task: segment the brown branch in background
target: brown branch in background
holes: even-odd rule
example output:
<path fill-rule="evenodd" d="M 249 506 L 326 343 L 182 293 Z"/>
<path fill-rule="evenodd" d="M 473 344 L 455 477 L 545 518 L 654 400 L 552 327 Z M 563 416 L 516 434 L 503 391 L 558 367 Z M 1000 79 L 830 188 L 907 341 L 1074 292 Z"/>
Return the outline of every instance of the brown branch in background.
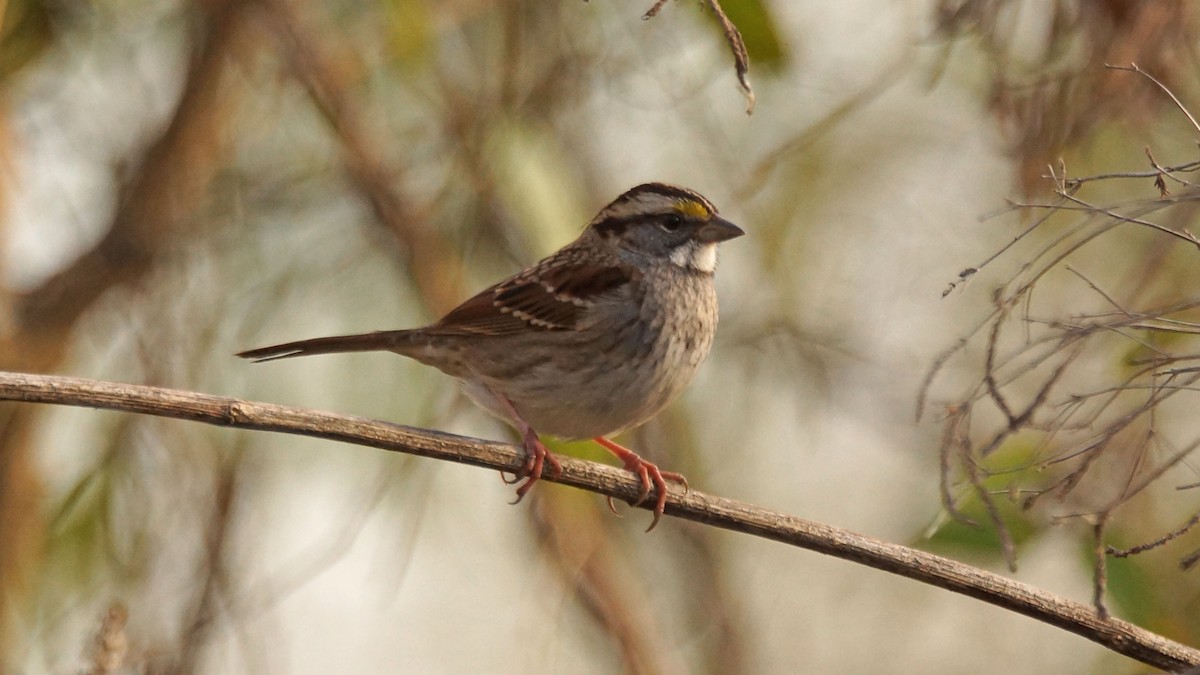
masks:
<path fill-rule="evenodd" d="M 1199 240 L 1179 224 L 1179 216 L 1189 213 L 1200 192 L 1181 181 L 1179 194 L 1162 196 L 1166 175 L 1181 169 L 1162 167 L 1147 153 L 1154 171 L 1109 176 L 1161 179 L 1158 198 L 1105 206 L 1080 198 L 1076 193 L 1095 178 L 1069 179 L 1061 165 L 1049 171 L 1057 200 L 1044 204 L 1011 204 L 1016 208 L 1041 211 L 1037 220 L 986 261 L 990 263 L 1057 215 L 1079 213 L 1075 220 L 1049 236 L 1050 240 L 1022 259 L 1019 270 L 998 288 L 994 310 L 987 320 L 936 360 L 921 389 L 921 407 L 935 373 L 944 369 L 949 358 L 970 343 L 985 351 L 984 368 L 971 392 L 947 405 L 962 419 L 983 399 L 993 403 L 1004 418 L 974 450 L 969 440 L 954 441 L 955 453 L 942 441 L 942 499 L 952 491 L 950 469 L 958 470 L 960 481 L 972 487 L 999 533 L 1005 558 L 1011 563 L 1010 542 L 984 481 L 993 469 L 984 459 L 1020 431 L 1038 432 L 1043 449 L 1067 441 L 1066 450 L 1055 457 L 1027 462 L 1039 474 L 1022 505 L 1027 511 L 1048 494 L 1063 502 L 1087 479 L 1098 489 L 1111 482 L 1111 462 L 1120 461 L 1129 467 L 1128 479 L 1114 496 L 1102 497 L 1104 506 L 1052 518 L 1086 520 L 1092 529 L 1094 603 L 1099 613 L 1108 613 L 1104 603 L 1108 573 L 1104 538 L 1113 535 L 1118 510 L 1180 463 L 1193 446 L 1174 454 L 1171 459 L 1148 470 L 1143 462 L 1148 440 L 1155 434 L 1154 412 L 1176 393 L 1190 390 L 1195 378 L 1161 384 L 1157 378 L 1163 369 L 1189 357 L 1176 353 L 1179 340 L 1168 342 L 1155 339 L 1156 332 L 1184 335 L 1196 334 L 1197 324 L 1173 316 L 1194 307 L 1195 300 L 1176 301 L 1147 311 L 1136 306 L 1138 289 L 1122 287 L 1121 296 L 1103 291 L 1100 285 L 1067 263 L 1098 237 L 1128 232 L 1121 224 L 1133 224 L 1158 237 L 1153 241 L 1161 248 L 1180 241 L 1188 244 L 1187 250 L 1174 249 L 1179 255 L 1194 256 Z M 1029 301 L 1034 288 L 1052 272 L 1066 271 L 1082 281 L 1108 305 L 1101 312 L 1061 318 L 1032 318 Z M 1152 354 L 1148 364 L 1126 358 L 1133 371 L 1122 373 L 1120 382 L 1090 393 L 1050 391 L 1071 386 L 1057 382 L 1088 375 L 1073 362 L 1094 363 L 1093 357 L 1103 357 L 1112 344 L 1099 340 L 1107 332 L 1133 344 L 1132 349 Z M 1014 412 L 1012 385 L 1029 385 L 1041 365 L 1049 359 L 1063 359 L 1050 377 L 1039 384 L 1032 403 Z M 1006 322 L 1021 322 L 1027 332 L 1035 328 L 1042 332 L 1026 336 L 1025 344 L 1001 360 L 998 350 L 998 333 Z M 1172 227 L 1148 220 L 1144 216 L 1179 204 L 1186 208 L 1169 212 L 1176 222 Z M 1122 443 L 1118 436 L 1136 424 L 1150 425 L 1137 443 Z M 1053 415 L 1049 428 L 1034 417 L 1067 405 L 1066 415 Z M 944 439 L 958 433 L 959 421 L 946 419 Z M 1161 268 L 1163 257 L 1145 263 L 1148 275 Z M 1010 315 L 1006 310 L 1022 301 L 1026 305 L 1021 316 Z M 1067 426 L 1071 416 L 1086 416 L 1088 420 Z M 1078 494 L 1077 500 L 1096 500 L 1095 494 Z M 1150 390 L 1144 401 L 1136 398 L 1141 389 Z M 1075 433 L 1087 434 L 1082 439 L 1070 438 Z M 1086 342 L 1089 358 L 1082 359 Z M 981 328 L 992 321 L 990 332 Z M 1067 377 L 1068 369 L 1081 371 Z M 1167 371 L 1173 378 L 1182 372 Z"/>
<path fill-rule="evenodd" d="M 1110 615 L 1105 602 L 1105 598 L 1108 580 L 1107 569 L 1107 557 L 1104 550 L 1105 531 L 1110 513 L 1103 513 L 1098 515 L 1093 527 L 1093 605 L 1101 618 L 1107 619 Z"/>
<path fill-rule="evenodd" d="M 1086 284 L 1094 292 L 1101 297 L 1117 311 L 1128 318 L 1132 318 L 1133 314 L 1129 311 L 1109 293 L 1104 290 L 1095 282 L 1086 275 L 1081 272 L 1070 265 L 1065 265 L 1064 269 L 1077 277 Z"/>
<path fill-rule="evenodd" d="M 0 368 L 21 367 L 28 370 L 49 370 L 62 358 L 68 331 L 97 298 L 114 286 L 142 278 L 161 252 L 171 247 L 190 222 L 189 217 L 200 206 L 227 150 L 224 133 L 233 102 L 233 92 L 226 82 L 230 56 L 240 45 L 247 19 L 240 0 L 204 4 L 211 12 L 204 35 L 198 39 L 202 47 L 194 59 L 172 121 L 159 139 L 148 148 L 135 176 L 122 192 L 110 229 L 98 244 L 37 287 L 15 298 L 15 331 L 0 337 Z"/>
<path fill-rule="evenodd" d="M 1152 541 L 1137 545 L 1127 549 L 1121 549 L 1111 546 L 1106 547 L 1105 552 L 1109 555 L 1118 558 L 1122 558 L 1134 555 L 1160 547 L 1185 534 L 1192 528 L 1200 523 L 1200 512 L 1196 512 L 1183 526 Z"/>
<path fill-rule="evenodd" d="M 989 323 L 992 317 L 988 317 L 985 321 L 981 323 L 969 334 L 961 338 L 953 345 L 937 355 L 923 378 L 917 394 L 914 410 L 914 421 L 918 423 L 922 420 L 927 404 L 930 390 L 934 381 L 949 360 L 968 346 L 971 337 Z"/>
<path fill-rule="evenodd" d="M 643 14 L 642 19 L 647 20 L 654 18 L 665 5 L 668 0 L 656 0 L 655 4 Z"/>
<path fill-rule="evenodd" d="M 634 580 L 640 580 L 627 562 L 620 561 L 614 551 L 613 523 L 605 509 L 566 509 L 559 505 L 545 508 L 547 502 L 558 501 L 559 495 L 538 494 L 534 502 L 534 522 L 540 547 L 544 548 L 551 567 L 585 612 L 603 628 L 614 644 L 613 651 L 622 661 L 621 673 L 660 673 L 687 672 L 675 650 L 663 648 L 663 626 L 641 595 L 642 590 Z"/>
<path fill-rule="evenodd" d="M 972 597 L 1080 635 L 1118 653 L 1159 668 L 1172 669 L 1200 664 L 1200 650 L 1176 643 L 1124 621 L 1100 617 L 1092 608 L 983 570 L 936 555 L 698 491 L 671 490 L 666 509 L 668 515 L 816 551 Z M 361 418 L 184 391 L 64 377 L 0 372 L 0 399 L 116 410 L 196 421 L 221 426 L 304 435 L 511 472 L 524 465 L 523 450 L 514 445 L 469 438 Z M 628 501 L 637 499 L 641 481 L 619 468 L 562 456 L 562 475 L 544 479 Z"/>
<path fill-rule="evenodd" d="M 334 66 L 333 45 L 318 32 L 308 28 L 290 0 L 257 0 L 279 40 L 281 51 L 296 78 L 303 86 L 329 124 L 341 146 L 347 172 L 352 183 L 371 207 L 379 223 L 386 228 L 401 246 L 404 262 L 411 270 L 421 296 L 426 302 L 431 315 L 439 315 L 453 307 L 462 299 L 462 265 L 458 255 L 430 226 L 425 213 L 413 205 L 401 190 L 403 175 L 399 169 L 387 165 L 379 152 L 383 139 L 372 136 L 364 113 L 343 73 Z"/>
<path fill-rule="evenodd" d="M 1145 417 L 1152 414 L 1155 409 L 1185 388 L 1163 388 L 1153 389 L 1146 402 L 1123 415 L 1108 422 L 1104 426 L 1080 452 L 1055 461 L 1064 461 L 1079 455 L 1084 456 L 1079 466 L 1047 489 L 1056 491 L 1060 497 L 1064 497 L 1074 489 L 1092 467 L 1102 451 L 1110 446 L 1117 438 L 1118 434 Z M 1127 497 L 1107 506 L 1109 510 L 1114 509 L 1120 502 L 1127 501 Z M 1194 374 L 1186 380 L 1188 386 L 1196 381 L 1198 375 Z M 1174 465 L 1182 456 L 1163 467 L 1164 471 Z M 1133 390 L 1132 385 L 1122 387 L 1123 391 Z M 1138 487 L 1138 492 L 1149 484 Z M 1194 447 L 1189 445 L 1188 453 Z"/>
<path fill-rule="evenodd" d="M 1154 178 L 1163 174 L 1173 177 L 1177 173 L 1190 173 L 1200 170 L 1200 161 L 1193 161 L 1169 167 L 1161 167 L 1151 158 L 1154 167 L 1153 171 L 1139 171 L 1117 172 L 1069 178 L 1064 180 L 1066 187 L 1071 188 L 1092 182 L 1116 179 L 1137 179 Z M 1194 186 L 1190 182 L 1180 179 L 1176 179 L 1179 183 Z"/>
<path fill-rule="evenodd" d="M 725 37 L 733 54 L 735 63 L 735 69 L 740 87 L 747 100 L 746 115 L 752 115 L 755 106 L 756 98 L 748 78 L 749 68 L 749 57 L 742 36 L 734 24 L 727 17 L 718 0 L 707 0 L 708 4 L 720 22 Z"/>
<path fill-rule="evenodd" d="M 1163 476 L 1170 470 L 1181 463 L 1194 451 L 1200 446 L 1200 440 L 1197 440 L 1172 455 L 1169 459 L 1153 469 L 1145 472 L 1135 484 L 1131 484 L 1110 504 L 1105 507 L 1104 511 L 1110 511 L 1114 509 L 1120 504 L 1130 499 L 1144 490 Z"/>
<path fill-rule="evenodd" d="M 1147 127 L 1159 110 L 1157 93 L 1122 74 L 1096 66 L 1102 63 L 1138 63 L 1168 85 L 1194 81 L 1197 29 L 1195 4 L 1186 0 L 1162 0 L 1155 2 L 1130 2 L 1126 0 L 1100 0 L 1082 3 L 1039 3 L 1040 16 L 1045 19 L 1045 30 L 1032 34 L 1011 19 L 1013 2 L 937 0 L 935 30 L 950 39 L 945 41 L 940 71 L 963 59 L 954 57 L 954 50 L 970 50 L 972 58 L 982 58 L 992 79 L 987 85 L 991 109 L 1020 163 L 1020 179 L 1027 194 L 1045 188 L 1038 176 L 1047 159 L 1064 155 L 1094 142 L 1106 124 L 1125 124 L 1142 130 Z"/>
<path fill-rule="evenodd" d="M 233 466 L 220 466 L 212 477 L 214 483 L 212 512 L 205 524 L 204 550 L 206 559 L 201 571 L 203 578 L 186 621 L 186 627 L 181 630 L 182 645 L 164 656 L 167 663 L 156 663 L 151 670 L 177 672 L 196 672 L 203 661 L 204 651 L 210 644 L 209 638 L 215 626 L 210 617 L 219 616 L 227 605 L 230 592 L 226 557 L 237 521 L 233 516 L 238 495 L 236 484 L 238 473 Z"/>
<path fill-rule="evenodd" d="M 995 379 L 995 358 L 999 340 L 1000 331 L 1003 326 L 1008 315 L 1007 307 L 1001 306 L 989 334 L 987 346 L 985 351 L 984 380 L 988 393 L 994 403 L 1005 417 L 1010 429 L 1015 429 L 1017 425 L 1017 420 L 1006 400 L 1000 392 Z"/>
<path fill-rule="evenodd" d="M 707 654 L 703 661 L 708 667 L 708 672 L 717 675 L 753 672 L 747 652 L 748 633 L 753 633 L 744 617 L 744 583 L 736 567 L 725 564 L 718 550 L 720 531 L 699 527 L 682 527 L 679 531 L 696 554 L 688 557 L 690 577 L 696 577 L 690 587 L 699 591 L 704 611 L 700 614 L 708 624 L 703 627 Z"/>
<path fill-rule="evenodd" d="M 226 130 L 231 111 L 241 91 L 227 79 L 232 54 L 247 44 L 248 15 L 241 0 L 199 2 L 200 30 L 196 32 L 196 48 L 175 110 L 164 132 L 139 156 L 126 161 L 136 169 L 122 191 L 109 229 L 97 244 L 36 287 L 24 293 L 0 296 L 11 304 L 11 310 L 0 309 L 10 320 L 0 324 L 0 368 L 42 372 L 52 370 L 65 356 L 71 332 L 82 315 L 103 295 L 115 287 L 136 283 L 150 271 L 163 252 L 168 251 L 193 227 L 202 224 L 190 216 L 200 207 L 228 149 Z M 31 585 L 27 582 L 41 555 L 43 503 L 39 473 L 31 467 L 30 445 L 33 432 L 33 410 L 18 409 L 0 417 L 0 603 L 15 610 L 21 606 Z M 15 634 L 7 627 L 14 613 L 0 614 L 0 642 Z M 0 665 L 9 645 L 0 644 Z"/>
<path fill-rule="evenodd" d="M 960 466 L 965 474 L 969 483 L 982 504 L 1000 543 L 1002 555 L 1009 570 L 1015 573 L 1018 569 L 1017 563 L 1015 543 L 1010 530 L 1000 513 L 998 505 L 984 483 L 985 477 L 982 469 L 971 454 L 969 445 L 964 445 L 960 453 Z M 943 478 L 943 482 L 947 482 L 947 478 Z"/>
<path fill-rule="evenodd" d="M 1145 226 L 1171 236 L 1176 237 L 1200 249 L 1200 240 L 1189 232 L 1178 232 L 1167 227 L 1140 218 L 1123 216 L 1107 208 L 1095 206 L 1065 193 L 1058 193 L 1075 204 L 1081 209 L 1091 214 L 1102 214 L 1118 222 L 1123 222 Z"/>
<path fill-rule="evenodd" d="M 1103 67 L 1113 70 L 1121 70 L 1136 73 L 1146 77 L 1168 96 L 1173 102 L 1187 117 L 1195 130 L 1200 131 L 1200 124 L 1187 108 L 1182 103 L 1170 88 L 1154 76 L 1138 67 L 1136 63 L 1131 63 L 1127 66 L 1117 66 L 1105 63 Z"/>
<path fill-rule="evenodd" d="M 1020 414 L 1015 415 L 1000 396 L 993 377 L 994 355 L 998 333 L 998 327 L 989 334 L 986 381 L 989 393 L 1006 416 L 1007 426 L 1001 429 L 989 443 L 977 452 L 981 460 L 1000 447 L 1001 443 L 1030 423 L 1035 413 L 1043 407 L 1050 392 L 1079 353 L 1082 345 L 1080 340 L 1040 388 L 1035 397 Z M 976 460 L 969 442 L 962 442 L 960 466 L 986 511 L 1000 542 L 1002 554 L 1009 569 L 1015 572 L 1017 568 L 1016 549 L 1014 540 L 1009 527 L 1001 515 L 995 500 L 985 484 L 986 472 Z M 949 477 L 946 463 L 943 459 L 942 466 L 943 474 L 941 478 L 943 485 L 948 485 Z M 997 320 L 997 327 L 1003 318 L 1003 312 Z M 1101 612 L 1105 611 L 1101 605 L 1096 606 Z M 943 494 L 949 488 L 943 487 Z"/>
<path fill-rule="evenodd" d="M 746 114 L 752 116 L 755 106 L 756 96 L 749 81 L 749 56 L 741 33 L 728 17 L 721 6 L 719 0 L 704 0 L 721 24 L 724 36 L 734 57 L 735 69 L 740 89 L 747 100 Z M 665 4 L 667 0 L 657 0 L 653 6 L 643 14 L 642 19 L 647 20 L 654 18 Z"/>
<path fill-rule="evenodd" d="M 952 491 L 952 458 L 970 452 L 969 427 L 969 416 L 971 407 L 963 405 L 955 405 L 948 408 L 939 449 L 939 490 L 942 506 L 952 519 L 969 526 L 977 526 L 976 522 L 959 509 Z"/>

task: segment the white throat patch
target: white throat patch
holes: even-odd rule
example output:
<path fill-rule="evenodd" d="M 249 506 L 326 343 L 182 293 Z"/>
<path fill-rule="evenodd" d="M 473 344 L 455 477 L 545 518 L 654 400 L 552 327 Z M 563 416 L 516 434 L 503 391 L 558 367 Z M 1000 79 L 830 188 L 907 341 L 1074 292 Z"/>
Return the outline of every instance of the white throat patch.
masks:
<path fill-rule="evenodd" d="M 671 262 L 680 267 L 692 269 L 710 274 L 715 272 L 717 261 L 717 245 L 713 243 L 701 243 L 694 241 L 689 241 L 671 251 L 670 256 Z"/>

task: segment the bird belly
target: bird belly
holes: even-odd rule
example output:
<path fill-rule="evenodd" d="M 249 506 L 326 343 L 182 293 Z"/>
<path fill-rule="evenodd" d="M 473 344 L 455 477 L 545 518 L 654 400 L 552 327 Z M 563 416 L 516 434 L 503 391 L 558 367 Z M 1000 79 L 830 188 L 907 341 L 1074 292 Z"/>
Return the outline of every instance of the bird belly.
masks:
<path fill-rule="evenodd" d="M 474 402 L 505 421 L 510 417 L 498 396 L 504 396 L 535 431 L 567 439 L 579 439 L 610 435 L 640 425 L 655 415 L 681 392 L 695 372 L 677 370 L 672 378 L 658 378 L 652 385 L 617 367 L 563 371 L 542 367 L 540 375 L 487 384 L 479 380 L 464 380 L 464 390 Z"/>

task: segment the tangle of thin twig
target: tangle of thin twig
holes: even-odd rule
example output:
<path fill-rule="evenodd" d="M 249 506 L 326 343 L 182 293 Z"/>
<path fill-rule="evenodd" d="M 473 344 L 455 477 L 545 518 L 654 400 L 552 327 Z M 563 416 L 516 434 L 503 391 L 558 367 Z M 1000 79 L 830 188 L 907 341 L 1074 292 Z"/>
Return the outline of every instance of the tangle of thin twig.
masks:
<path fill-rule="evenodd" d="M 1159 423 L 1166 403 L 1180 394 L 1200 393 L 1200 342 L 1199 297 L 1183 297 L 1152 307 L 1141 306 L 1139 290 L 1170 270 L 1148 265 L 1142 272 L 1142 285 L 1105 283 L 1082 271 L 1087 248 L 1132 232 L 1127 224 L 1164 240 L 1185 244 L 1179 256 L 1197 256 L 1200 241 L 1181 220 L 1195 212 L 1200 193 L 1197 183 L 1182 176 L 1200 169 L 1200 160 L 1163 167 L 1148 147 L 1144 152 L 1152 170 L 1109 173 L 1071 178 L 1062 160 L 1048 167 L 1046 179 L 1052 182 L 1054 198 L 1046 202 L 1010 202 L 1004 213 L 1036 214 L 1031 223 L 979 264 L 966 269 L 947 287 L 943 297 L 1003 257 L 1020 256 L 1017 270 L 995 291 L 990 314 L 934 361 L 918 394 L 918 419 L 936 378 L 952 362 L 982 351 L 981 373 L 967 391 L 947 402 L 942 439 L 940 489 L 944 508 L 955 520 L 965 520 L 953 496 L 961 485 L 982 505 L 1001 542 L 1001 553 L 1014 566 L 1011 535 L 994 501 L 1006 494 L 1029 510 L 1048 497 L 1067 504 L 1068 498 L 1100 505 L 1051 516 L 1051 522 L 1086 520 L 1093 538 L 1094 606 L 1103 614 L 1107 578 L 1106 556 L 1124 557 L 1171 543 L 1200 523 L 1200 512 L 1183 526 L 1149 542 L 1124 551 L 1106 545 L 1123 506 L 1171 473 L 1196 470 L 1186 462 L 1200 440 L 1175 445 Z M 1068 305 L 1075 314 L 1034 317 L 1033 289 L 1064 272 L 1085 285 L 1087 293 L 1103 302 L 1101 311 L 1081 311 L 1079 301 Z M 1107 205 L 1083 196 L 1080 190 L 1102 181 L 1131 178 L 1151 180 L 1155 196 Z M 989 457 L 1019 437 L 1036 439 L 1032 452 L 1019 462 L 1019 468 L 994 466 Z M 1122 350 L 1130 353 L 1102 386 L 1094 386 L 1097 365 Z M 1160 81 L 1133 65 L 1117 68 L 1144 75 L 1167 93 L 1200 131 L 1200 124 Z M 1013 474 L 1006 491 L 995 490 L 992 478 L 1006 472 Z M 1200 550 L 1180 560 L 1185 569 L 1200 562 Z M 974 414 L 981 402 L 987 402 L 989 415 Z M 1169 282 L 1183 289 L 1193 287 L 1172 277 Z M 1039 243 L 1037 235 L 1052 228 L 1057 228 Z M 1186 269 L 1200 269 L 1194 257 Z M 1023 327 L 1023 337 L 1009 326 Z"/>

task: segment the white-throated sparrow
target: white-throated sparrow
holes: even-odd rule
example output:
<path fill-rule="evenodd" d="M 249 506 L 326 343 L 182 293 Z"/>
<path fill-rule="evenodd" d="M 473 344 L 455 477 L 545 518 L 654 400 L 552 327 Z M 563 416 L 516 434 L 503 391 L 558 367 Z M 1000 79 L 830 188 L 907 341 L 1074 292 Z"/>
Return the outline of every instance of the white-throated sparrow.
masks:
<path fill-rule="evenodd" d="M 713 281 L 718 243 L 745 234 L 739 227 L 719 217 L 713 204 L 694 191 L 651 182 L 629 190 L 600 211 L 577 240 L 529 268 L 477 294 L 428 327 L 303 340 L 240 352 L 239 357 L 260 361 L 316 354 L 382 350 L 413 358 L 459 379 L 473 402 L 514 425 L 521 434 L 528 461 L 513 482 L 526 478 L 517 490 L 517 502 L 533 487 L 547 462 L 558 475 L 561 465 L 539 440 L 538 431 L 569 439 L 592 438 L 619 458 L 643 483 L 638 505 L 657 490 L 652 530 L 664 510 L 667 492 L 665 478 L 687 482 L 605 438 L 648 421 L 685 388 L 710 350 L 719 314 Z"/>

